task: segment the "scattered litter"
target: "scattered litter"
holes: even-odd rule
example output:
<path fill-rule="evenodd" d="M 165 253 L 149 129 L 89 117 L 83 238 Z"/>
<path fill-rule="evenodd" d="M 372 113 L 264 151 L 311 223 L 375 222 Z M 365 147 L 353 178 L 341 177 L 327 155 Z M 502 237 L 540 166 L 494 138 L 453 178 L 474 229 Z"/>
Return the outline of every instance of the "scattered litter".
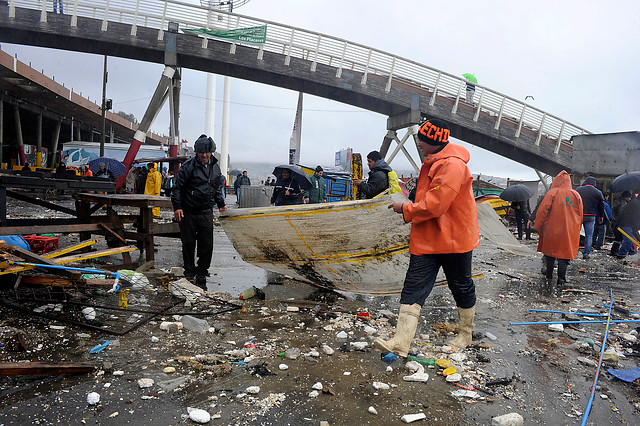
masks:
<path fill-rule="evenodd" d="M 91 392 L 87 394 L 87 403 L 90 405 L 95 405 L 99 403 L 100 399 L 100 395 L 96 392 Z"/>
<path fill-rule="evenodd" d="M 627 370 L 623 369 L 614 369 L 610 367 L 607 372 L 617 378 L 626 382 L 633 382 L 640 378 L 640 367 L 636 367 Z"/>
<path fill-rule="evenodd" d="M 375 381 L 372 385 L 377 390 L 386 390 L 390 389 L 390 385 L 387 384 L 382 382 Z"/>
<path fill-rule="evenodd" d="M 163 372 L 166 374 L 170 374 L 175 372 L 177 370 L 173 367 L 168 366 L 170 367 L 164 367 Z"/>
<path fill-rule="evenodd" d="M 258 394 L 260 391 L 260 387 L 258 386 L 249 386 L 251 387 L 247 387 L 245 391 L 248 394 Z"/>
<path fill-rule="evenodd" d="M 350 347 L 356 350 L 363 351 L 368 345 L 368 343 L 366 342 L 350 342 Z"/>
<path fill-rule="evenodd" d="M 181 318 L 181 322 L 185 329 L 196 332 L 201 333 L 206 333 L 209 329 L 209 325 L 207 321 L 203 319 L 197 318 L 189 315 L 185 315 Z"/>
<path fill-rule="evenodd" d="M 462 378 L 461 374 L 459 373 L 455 373 L 447 376 L 446 379 L 447 382 L 459 382 Z"/>
<path fill-rule="evenodd" d="M 510 413 L 499 416 L 492 417 L 492 426 L 522 426 L 524 423 L 524 419 L 520 414 L 516 413 Z"/>
<path fill-rule="evenodd" d="M 288 359 L 295 359 L 299 357 L 301 353 L 299 348 L 293 347 L 295 348 L 288 348 L 285 352 L 285 357 Z"/>
<path fill-rule="evenodd" d="M 189 407 L 187 409 L 189 415 L 189 419 L 197 423 L 198 423 L 202 424 L 207 423 L 211 420 L 211 416 L 207 411 L 200 409 Z"/>
<path fill-rule="evenodd" d="M 548 330 L 553 331 L 559 332 L 563 332 L 564 331 L 564 327 L 563 324 L 549 324 L 548 326 Z"/>
<path fill-rule="evenodd" d="M 317 390 L 322 390 L 323 388 L 323 386 L 321 382 L 316 382 L 312 387 L 312 389 Z"/>
<path fill-rule="evenodd" d="M 138 385 L 140 389 L 152 387 L 154 384 L 155 383 L 153 379 L 149 378 L 143 378 L 138 380 Z"/>
<path fill-rule="evenodd" d="M 349 336 L 348 335 L 344 330 L 337 333 L 336 337 L 340 339 L 345 339 Z"/>
<path fill-rule="evenodd" d="M 485 336 L 489 339 L 496 342 L 497 338 L 496 336 L 489 332 L 485 332 Z"/>
<path fill-rule="evenodd" d="M 105 343 L 103 343 L 95 346 L 88 352 L 91 354 L 95 354 L 100 353 L 109 345 L 113 342 L 115 341 L 113 340 L 100 340 Z"/>
<path fill-rule="evenodd" d="M 282 370 L 286 370 L 290 367 L 286 364 L 282 363 L 280 364 L 279 365 L 279 369 Z"/>
<path fill-rule="evenodd" d="M 376 409 L 372 406 L 371 405 L 368 409 L 368 411 L 370 414 L 377 415 L 378 413 Z"/>
<path fill-rule="evenodd" d="M 479 398 L 479 394 L 475 391 L 471 391 L 463 389 L 459 389 L 451 392 L 451 395 L 455 397 L 471 398 L 474 399 Z"/>
<path fill-rule="evenodd" d="M 415 414 L 408 414 L 401 416 L 401 420 L 406 423 L 411 423 L 416 421 L 425 419 L 426 415 L 423 413 L 419 413 Z"/>

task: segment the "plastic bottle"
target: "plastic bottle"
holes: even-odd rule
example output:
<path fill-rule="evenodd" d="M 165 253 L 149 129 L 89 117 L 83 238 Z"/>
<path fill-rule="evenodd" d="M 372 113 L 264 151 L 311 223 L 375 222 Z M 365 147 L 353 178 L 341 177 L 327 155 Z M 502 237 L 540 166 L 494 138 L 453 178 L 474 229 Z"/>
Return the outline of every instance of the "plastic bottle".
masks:
<path fill-rule="evenodd" d="M 431 358 L 412 356 L 410 355 L 406 357 L 406 361 L 415 361 L 422 365 L 427 366 L 435 366 L 436 364 L 436 358 Z"/>
<path fill-rule="evenodd" d="M 241 294 L 239 297 L 239 299 L 243 299 L 244 300 L 252 298 L 256 295 L 256 290 L 258 289 L 254 286 L 252 286 L 252 287 L 248 289 L 241 293 Z"/>

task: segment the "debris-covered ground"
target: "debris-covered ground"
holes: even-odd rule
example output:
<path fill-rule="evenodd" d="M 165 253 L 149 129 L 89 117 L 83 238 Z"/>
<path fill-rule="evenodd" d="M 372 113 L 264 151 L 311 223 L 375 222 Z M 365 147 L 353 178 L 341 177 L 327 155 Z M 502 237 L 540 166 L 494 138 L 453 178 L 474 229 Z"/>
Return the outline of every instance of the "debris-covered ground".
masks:
<path fill-rule="evenodd" d="M 127 309 L 107 310 L 99 306 L 122 303 L 121 296 L 106 291 L 59 289 L 70 302 L 81 301 L 80 306 L 97 305 L 78 322 L 117 331 L 141 325 L 120 336 L 33 315 L 34 310 L 48 317 L 79 309 L 66 304 L 30 302 L 24 312 L 0 306 L 0 362 L 68 362 L 96 366 L 91 373 L 0 377 L 0 424 L 123 424 L 150 425 L 189 424 L 210 419 L 208 424 L 320 425 L 403 424 L 402 416 L 423 413 L 426 417 L 415 424 L 490 424 L 495 416 L 518 412 L 527 424 L 579 424 L 587 407 L 606 324 L 537 325 L 509 325 L 514 322 L 601 320 L 579 314 L 606 315 L 610 288 L 614 296 L 613 320 L 640 319 L 639 269 L 632 261 L 620 262 L 599 250 L 588 260 L 573 260 L 568 275 L 573 287 L 564 292 L 542 279 L 540 256 L 512 256 L 484 240 L 474 255 L 478 302 L 473 347 L 458 353 L 443 345 L 454 331 L 458 316 L 446 285 L 437 286 L 425 304 L 413 347 L 418 356 L 437 359 L 437 365 L 407 367 L 400 359 L 386 360 L 371 342 L 394 329 L 399 296 L 380 297 L 340 295 L 287 279 L 267 285 L 268 274 L 240 260 L 220 227 L 216 227 L 213 275 L 208 280 L 208 296 L 200 293 L 171 272 L 181 261 L 179 240 L 158 238 L 155 267 L 123 279 Z M 614 377 L 607 369 L 630 370 L 638 367 L 637 323 L 610 323 L 605 358 L 588 424 L 638 424 L 640 417 L 640 381 L 626 382 Z M 2 300 L 14 298 L 15 275 L 1 276 Z M 111 255 L 80 264 L 98 268 L 123 260 Z M 266 297 L 239 300 L 237 295 L 256 285 Z M 60 236 L 60 247 L 78 242 L 77 236 Z M 458 375 L 443 376 L 446 367 L 454 367 Z M 147 321 L 148 314 L 169 307 L 166 311 Z M 529 308 L 573 313 L 530 312 Z M 7 210 L 20 215 L 18 202 Z M 522 242 L 535 248 L 536 241 Z"/>

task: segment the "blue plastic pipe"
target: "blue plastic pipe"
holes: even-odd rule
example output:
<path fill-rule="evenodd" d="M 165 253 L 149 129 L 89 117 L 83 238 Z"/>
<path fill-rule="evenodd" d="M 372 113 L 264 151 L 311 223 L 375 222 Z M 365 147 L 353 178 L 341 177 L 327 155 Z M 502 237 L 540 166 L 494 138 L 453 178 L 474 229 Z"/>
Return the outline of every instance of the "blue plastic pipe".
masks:
<path fill-rule="evenodd" d="M 511 323 L 508 325 L 535 325 L 558 324 L 598 324 L 611 322 L 612 323 L 636 323 L 640 322 L 640 320 L 613 320 L 609 321 L 599 320 L 593 321 L 558 321 L 536 322 Z"/>
<path fill-rule="evenodd" d="M 554 313 L 569 314 L 585 316 L 596 317 L 607 317 L 607 315 L 601 314 L 591 314 L 585 313 L 571 312 L 557 311 L 549 310 L 533 309 L 528 310 L 531 312 L 543 312 Z M 605 307 L 607 307 L 606 305 L 605 303 Z"/>
<path fill-rule="evenodd" d="M 581 426 L 585 426 L 592 406 L 595 394 L 597 382 L 599 377 L 599 372 L 602 364 L 603 356 L 605 350 L 609 328 L 610 323 L 611 311 L 613 307 L 613 301 L 612 288 L 610 288 L 610 301 L 607 324 L 606 326 L 604 339 L 603 339 L 599 362 L 597 368 L 594 381 L 592 385 L 591 394 L 590 398 L 585 411 L 581 424 Z"/>

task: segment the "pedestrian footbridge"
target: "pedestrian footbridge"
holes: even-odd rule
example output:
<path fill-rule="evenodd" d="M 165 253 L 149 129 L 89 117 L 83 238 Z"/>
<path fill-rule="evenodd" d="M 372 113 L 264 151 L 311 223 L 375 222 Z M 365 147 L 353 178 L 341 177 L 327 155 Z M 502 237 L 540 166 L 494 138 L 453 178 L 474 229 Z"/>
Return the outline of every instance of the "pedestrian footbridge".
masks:
<path fill-rule="evenodd" d="M 63 13 L 54 13 L 53 3 L 63 3 L 57 0 L 10 0 L 0 5 L 0 41 L 105 55 L 166 64 L 249 80 L 310 94 L 362 108 L 388 116 L 388 133 L 383 139 L 381 151 L 393 150 L 387 157 L 388 162 L 401 150 L 408 154 L 403 144 L 415 133 L 416 125 L 426 117 L 443 119 L 450 123 L 452 136 L 551 175 L 562 169 L 572 170 L 572 136 L 590 133 L 566 120 L 478 84 L 470 103 L 465 98 L 465 79 L 377 49 L 327 35 L 268 21 L 173 0 L 64 0 Z M 399 139 L 396 132 L 407 128 L 405 136 Z M 212 38 L 201 37 L 205 30 L 209 31 Z M 393 139 L 399 144 L 391 146 Z"/>

